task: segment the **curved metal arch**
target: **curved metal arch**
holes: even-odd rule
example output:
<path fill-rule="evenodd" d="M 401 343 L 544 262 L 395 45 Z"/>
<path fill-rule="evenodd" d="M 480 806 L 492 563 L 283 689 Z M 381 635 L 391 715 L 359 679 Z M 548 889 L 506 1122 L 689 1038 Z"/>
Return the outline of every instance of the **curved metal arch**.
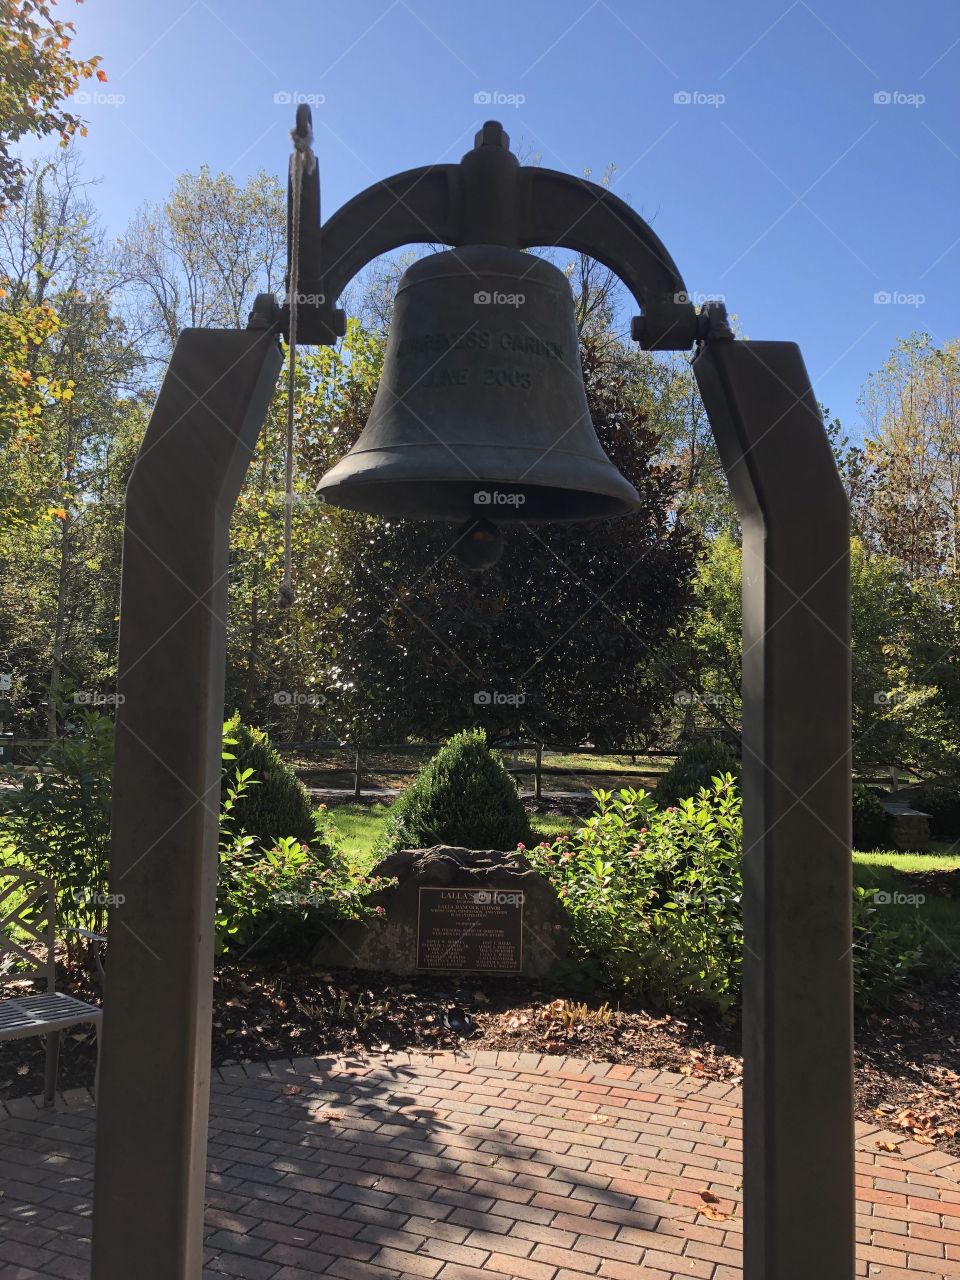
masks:
<path fill-rule="evenodd" d="M 614 272 L 628 288 L 646 317 L 655 308 L 676 309 L 677 319 L 692 312 L 681 273 L 666 248 L 647 222 L 628 204 L 606 188 L 585 179 L 554 170 L 525 167 L 518 171 L 523 194 L 521 205 L 526 215 L 519 239 L 520 247 L 556 246 L 587 254 Z M 692 345 L 694 334 L 684 346 Z"/>
<path fill-rule="evenodd" d="M 345 315 L 334 306 L 349 282 L 375 257 L 411 243 L 432 242 L 454 247 L 470 243 L 497 243 L 519 248 L 560 247 L 590 255 L 614 272 L 626 285 L 642 310 L 634 334 L 646 349 L 690 349 L 698 335 L 698 321 L 679 270 L 657 234 L 625 201 L 594 182 L 558 171 L 518 165 L 500 125 L 490 123 L 478 134 L 476 147 L 458 164 L 435 165 L 401 172 L 362 191 L 320 225 L 318 167 L 304 186 L 301 207 L 301 294 L 325 299 L 310 305 L 298 304 L 298 338 L 305 343 L 331 343 L 344 332 Z"/>
<path fill-rule="evenodd" d="M 453 244 L 459 213 L 458 165 L 440 165 L 405 171 L 367 188 L 334 213 L 318 230 L 318 239 L 321 246 L 322 277 L 328 298 L 338 299 L 346 286 L 362 268 L 381 254 L 412 243 L 427 242 Z"/>

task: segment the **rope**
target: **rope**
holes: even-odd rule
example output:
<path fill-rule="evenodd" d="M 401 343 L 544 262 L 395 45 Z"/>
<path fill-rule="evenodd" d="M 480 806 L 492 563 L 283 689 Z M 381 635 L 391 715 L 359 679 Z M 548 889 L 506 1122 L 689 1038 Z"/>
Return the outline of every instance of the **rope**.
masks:
<path fill-rule="evenodd" d="M 312 172 L 316 160 L 311 149 L 312 133 L 300 134 L 295 128 L 291 133 L 294 149 L 290 159 L 291 213 L 290 262 L 288 277 L 288 299 L 289 313 L 286 446 L 283 547 L 283 573 L 278 602 L 281 608 L 289 608 L 295 603 L 296 597 L 292 582 L 292 514 L 294 498 L 295 460 L 296 439 L 294 409 L 296 382 L 296 355 L 301 196 L 303 172 Z"/>

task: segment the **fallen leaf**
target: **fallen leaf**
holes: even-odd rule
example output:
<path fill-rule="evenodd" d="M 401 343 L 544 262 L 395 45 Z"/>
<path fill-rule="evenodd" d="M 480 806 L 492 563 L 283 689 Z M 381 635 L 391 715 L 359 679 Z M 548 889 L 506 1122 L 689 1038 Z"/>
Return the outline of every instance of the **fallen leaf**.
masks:
<path fill-rule="evenodd" d="M 719 1198 L 708 1189 L 702 1189 L 699 1193 L 701 1199 L 710 1204 L 715 1204 L 719 1203 Z"/>
<path fill-rule="evenodd" d="M 302 1090 L 301 1086 L 293 1084 L 285 1084 L 282 1089 L 282 1094 L 286 1096 L 292 1096 L 301 1094 Z"/>
<path fill-rule="evenodd" d="M 729 1215 L 719 1212 L 710 1205 L 706 1204 L 698 1211 L 712 1221 L 724 1221 L 728 1219 Z"/>
<path fill-rule="evenodd" d="M 901 1150 L 899 1144 L 886 1141 L 878 1141 L 874 1144 L 879 1150 L 887 1152 L 897 1153 Z"/>

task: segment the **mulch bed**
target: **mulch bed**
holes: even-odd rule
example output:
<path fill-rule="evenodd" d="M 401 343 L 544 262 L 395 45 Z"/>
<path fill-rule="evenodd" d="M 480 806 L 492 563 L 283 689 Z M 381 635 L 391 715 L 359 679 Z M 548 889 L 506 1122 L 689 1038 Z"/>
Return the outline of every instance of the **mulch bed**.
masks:
<path fill-rule="evenodd" d="M 328 1054 L 386 1053 L 391 1050 L 500 1049 L 556 1054 L 677 1071 L 702 1079 L 739 1081 L 742 1069 L 737 1022 L 710 1015 L 665 1015 L 625 1001 L 612 1007 L 599 999 L 563 1000 L 535 983 L 515 980 L 417 978 L 409 981 L 347 971 L 323 972 L 248 965 L 221 965 L 215 979 L 213 1062 L 217 1066 L 239 1061 Z M 960 1047 L 950 1029 L 960 1027 L 960 973 L 904 996 L 890 1012 L 861 1019 L 857 1029 L 856 1116 L 960 1155 Z M 43 1040 L 36 1038 L 0 1044 L 0 1100 L 43 1091 Z M 60 1067 L 61 1089 L 92 1084 L 96 1048 L 91 1030 L 80 1028 L 65 1034 Z M 100 998 L 97 985 L 83 969 L 61 969 L 58 988 L 95 1002 Z"/>

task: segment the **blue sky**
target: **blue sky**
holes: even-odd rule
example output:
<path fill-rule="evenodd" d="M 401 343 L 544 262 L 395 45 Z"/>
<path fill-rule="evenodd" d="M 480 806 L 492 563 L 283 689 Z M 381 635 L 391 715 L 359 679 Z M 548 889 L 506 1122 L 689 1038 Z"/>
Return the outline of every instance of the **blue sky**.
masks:
<path fill-rule="evenodd" d="M 866 375 L 878 367 L 898 336 L 922 327 L 944 342 L 955 335 L 960 256 L 960 6 L 943 0 L 844 0 L 840 5 L 800 0 L 632 4 L 625 0 L 353 0 L 349 3 L 248 0 L 176 0 L 157 6 L 121 0 L 88 0 L 80 9 L 64 0 L 60 9 L 77 24 L 79 54 L 101 53 L 110 83 L 97 87 L 102 99 L 79 108 L 91 127 L 81 151 L 109 229 L 119 231 L 140 202 L 162 200 L 177 173 L 207 164 L 242 179 L 259 168 L 285 175 L 292 107 L 275 103 L 275 95 L 312 95 L 325 215 L 379 177 L 424 163 L 457 161 L 485 117 L 501 118 L 516 148 L 553 168 L 601 173 L 608 161 L 618 166 L 614 189 L 649 219 L 677 262 L 692 294 L 723 295 L 749 338 L 789 338 L 800 342 L 819 398 L 858 435 L 857 393 Z M 493 109 L 474 102 L 484 92 L 509 98 Z"/>

